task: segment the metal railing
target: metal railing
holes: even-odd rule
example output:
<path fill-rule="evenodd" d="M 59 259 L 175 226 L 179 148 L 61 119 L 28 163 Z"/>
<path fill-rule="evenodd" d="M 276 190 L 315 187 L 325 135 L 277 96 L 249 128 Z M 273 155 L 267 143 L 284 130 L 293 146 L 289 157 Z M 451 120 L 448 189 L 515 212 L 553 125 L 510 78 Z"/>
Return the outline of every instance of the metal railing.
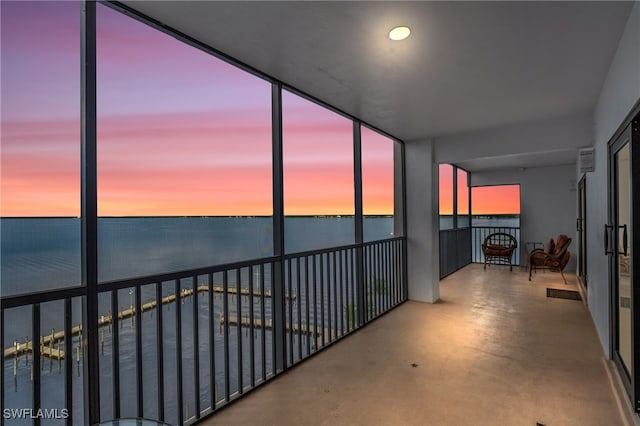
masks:
<path fill-rule="evenodd" d="M 28 338 L 2 351 L 3 374 L 2 407 L 35 409 L 64 406 L 66 424 L 82 424 L 87 403 L 83 387 L 90 380 L 99 380 L 101 421 L 123 417 L 145 417 L 176 424 L 194 423 L 401 303 L 407 299 L 405 237 L 171 273 L 103 283 L 99 285 L 98 323 L 82 319 L 86 295 L 83 287 L 2 298 L 2 342 L 16 319 L 30 310 L 31 336 L 40 336 L 40 344 Z M 83 332 L 97 323 L 99 333 L 99 377 L 84 377 L 83 365 L 87 348 Z M 51 334 L 43 325 L 42 310 L 46 310 L 47 327 L 52 326 Z M 65 389 L 56 395 L 48 389 Z M 13 381 L 14 392 L 8 392 Z"/>
<path fill-rule="evenodd" d="M 440 279 L 471 263 L 471 228 L 468 227 L 464 228 L 439 230 L 439 267 Z"/>
<path fill-rule="evenodd" d="M 484 256 L 482 250 L 482 244 L 487 236 L 494 233 L 505 233 L 514 236 L 518 243 L 518 247 L 515 251 L 513 257 L 513 265 L 520 265 L 520 252 L 522 244 L 520 237 L 520 227 L 503 227 L 481 226 L 472 226 L 472 263 L 484 263 Z"/>

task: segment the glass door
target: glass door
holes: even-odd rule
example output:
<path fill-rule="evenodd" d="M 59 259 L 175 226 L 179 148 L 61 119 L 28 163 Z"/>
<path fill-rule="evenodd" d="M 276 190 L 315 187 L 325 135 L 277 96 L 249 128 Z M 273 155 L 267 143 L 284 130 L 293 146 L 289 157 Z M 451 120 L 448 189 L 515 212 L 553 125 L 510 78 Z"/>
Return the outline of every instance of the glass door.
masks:
<path fill-rule="evenodd" d="M 637 367 L 639 364 L 640 348 L 635 349 L 640 342 L 639 328 L 634 326 L 636 317 L 640 311 L 640 292 L 636 291 L 634 284 L 634 239 L 634 212 L 633 206 L 634 192 L 638 192 L 638 177 L 634 175 L 634 169 L 638 170 L 638 147 L 637 128 L 632 133 L 632 126 L 628 126 L 622 133 L 609 147 L 609 223 L 605 227 L 605 250 L 609 258 L 609 271 L 611 287 L 612 313 L 612 349 L 613 357 L 630 397 L 638 411 L 640 403 L 637 399 L 640 380 Z"/>
<path fill-rule="evenodd" d="M 616 272 L 617 278 L 615 287 L 618 311 L 617 315 L 618 327 L 617 351 L 627 371 L 632 371 L 631 344 L 632 340 L 631 291 L 630 263 L 631 253 L 628 249 L 628 237 L 630 229 L 630 190 L 631 186 L 630 177 L 630 143 L 626 143 L 615 155 L 617 186 L 615 194 L 617 211 L 614 220 L 614 228 L 615 244 L 612 248 L 616 265 Z"/>

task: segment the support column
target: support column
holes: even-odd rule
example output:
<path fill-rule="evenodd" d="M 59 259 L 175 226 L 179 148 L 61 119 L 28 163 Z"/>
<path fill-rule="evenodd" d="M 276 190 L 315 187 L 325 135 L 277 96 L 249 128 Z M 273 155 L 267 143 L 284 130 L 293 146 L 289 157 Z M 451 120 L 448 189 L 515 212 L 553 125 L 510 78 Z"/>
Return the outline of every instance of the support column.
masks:
<path fill-rule="evenodd" d="M 405 143 L 406 157 L 406 176 L 407 260 L 409 300 L 435 303 L 439 298 L 439 226 L 438 203 L 438 168 L 434 161 L 434 140 L 424 140 Z"/>

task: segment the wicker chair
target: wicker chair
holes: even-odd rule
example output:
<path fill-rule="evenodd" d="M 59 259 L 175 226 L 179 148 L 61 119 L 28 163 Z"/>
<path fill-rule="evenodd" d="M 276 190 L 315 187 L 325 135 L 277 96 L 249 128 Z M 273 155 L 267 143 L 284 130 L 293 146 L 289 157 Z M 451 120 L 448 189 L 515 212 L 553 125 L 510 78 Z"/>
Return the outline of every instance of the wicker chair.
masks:
<path fill-rule="evenodd" d="M 513 235 L 505 233 L 493 233 L 486 237 L 482 245 L 482 250 L 484 257 L 484 269 L 486 270 L 487 263 L 502 264 L 508 264 L 510 267 L 510 271 L 512 271 L 513 263 L 513 254 L 518 246 L 516 238 Z"/>
<path fill-rule="evenodd" d="M 561 275 L 565 284 L 567 284 L 563 271 L 570 258 L 570 254 L 568 248 L 572 240 L 571 238 L 564 234 L 560 234 L 555 242 L 553 239 L 550 240 L 546 250 L 540 249 L 533 249 L 527 256 L 527 260 L 529 267 L 529 281 L 531 281 L 531 276 L 532 272 L 538 269 L 549 269 L 552 271 L 560 272 Z"/>

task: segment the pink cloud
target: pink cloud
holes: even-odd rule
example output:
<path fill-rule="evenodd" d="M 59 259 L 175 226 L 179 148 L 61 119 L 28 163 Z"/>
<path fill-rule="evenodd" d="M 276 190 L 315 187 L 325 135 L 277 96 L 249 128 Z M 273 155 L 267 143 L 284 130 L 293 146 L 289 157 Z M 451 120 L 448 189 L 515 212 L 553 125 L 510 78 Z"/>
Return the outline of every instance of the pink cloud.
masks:
<path fill-rule="evenodd" d="M 271 84 L 100 4 L 98 8 L 98 164 L 99 215 L 255 215 L 272 213 Z M 79 215 L 80 180 L 80 78 L 79 74 L 80 6 L 78 2 L 2 2 L 2 198 L 0 215 L 7 216 L 75 216 Z M 286 209 L 289 214 L 353 214 L 353 148 L 351 120 L 286 91 L 283 95 L 284 125 L 283 131 Z M 393 153 L 391 140 L 363 128 L 363 170 L 365 210 L 393 209 Z"/>

